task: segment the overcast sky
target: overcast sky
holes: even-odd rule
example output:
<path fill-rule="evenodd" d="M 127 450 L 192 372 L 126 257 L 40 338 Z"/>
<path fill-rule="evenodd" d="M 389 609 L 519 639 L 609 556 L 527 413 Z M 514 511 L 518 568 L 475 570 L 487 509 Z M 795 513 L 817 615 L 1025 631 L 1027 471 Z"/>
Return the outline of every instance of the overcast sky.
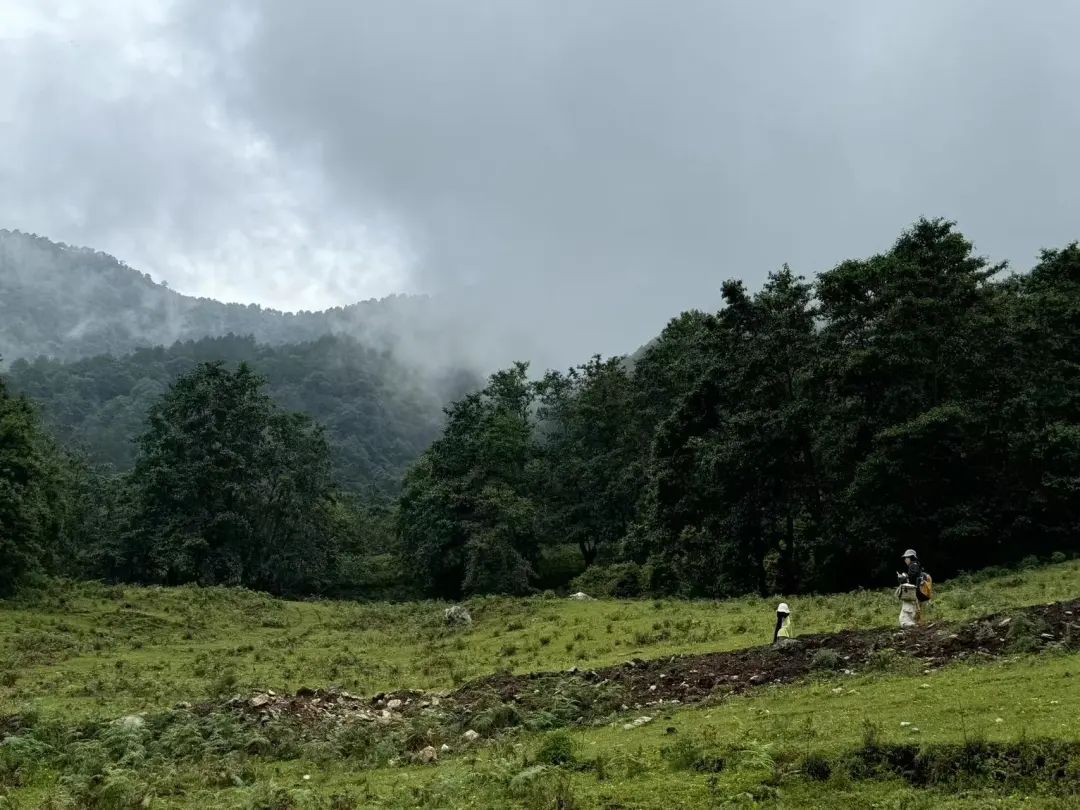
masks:
<path fill-rule="evenodd" d="M 741 276 L 752 286 L 785 261 L 809 276 L 845 258 L 883 250 L 919 215 L 955 218 L 984 254 L 1026 270 L 1039 250 L 1080 238 L 1080 47 L 1080 4 L 1067 0 L 1026 3 L 965 0 L 734 3 L 613 0 L 236 0 L 0 0 L 0 224 L 108 251 L 181 291 L 290 309 L 322 307 L 395 292 L 428 291 L 492 324 L 485 338 L 547 365 L 633 350 L 682 308 L 716 308 L 721 280 Z"/>

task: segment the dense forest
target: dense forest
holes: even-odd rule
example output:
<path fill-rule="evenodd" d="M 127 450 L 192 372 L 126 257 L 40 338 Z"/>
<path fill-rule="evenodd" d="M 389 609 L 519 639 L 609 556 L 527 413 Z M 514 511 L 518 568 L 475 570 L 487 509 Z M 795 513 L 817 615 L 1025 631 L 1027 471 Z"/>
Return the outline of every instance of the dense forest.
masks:
<path fill-rule="evenodd" d="M 352 344 L 338 344 L 346 372 L 318 365 L 309 377 L 305 347 L 267 348 L 237 337 L 138 353 L 123 361 L 96 358 L 74 367 L 43 361 L 15 365 L 19 390 L 39 400 L 66 447 L 46 435 L 33 400 L 0 388 L 0 589 L 39 571 L 142 582 L 239 584 L 284 593 L 362 594 L 379 575 L 440 598 L 571 585 L 595 593 L 708 595 L 820 591 L 890 584 L 901 550 L 914 546 L 935 576 L 1080 548 L 1080 245 L 1045 251 L 1031 272 L 1015 275 L 979 256 L 951 222 L 919 220 L 881 255 L 844 262 L 808 281 L 785 266 L 753 293 L 737 280 L 725 281 L 720 312 L 683 312 L 634 359 L 593 357 L 577 368 L 534 376 L 523 362 L 503 370 L 447 408 L 443 429 L 406 473 L 395 505 L 375 504 L 355 485 L 402 459 L 368 436 L 381 422 L 367 410 L 354 422 L 335 420 L 359 392 L 348 387 L 384 361 Z M 122 402 L 125 424 L 96 451 L 131 470 L 101 471 L 68 442 L 90 445 L 109 432 L 108 402 Z M 344 466 L 338 443 L 355 442 L 367 465 Z M 124 432 L 140 436 L 129 456 L 114 448 Z"/>
<path fill-rule="evenodd" d="M 1044 251 L 1037 266 L 1027 275 L 1012 275 L 974 254 L 972 246 L 949 222 L 921 220 L 882 255 L 842 263 L 810 282 L 784 267 L 753 295 L 737 280 L 723 284 L 724 307 L 717 313 L 687 312 L 672 321 L 629 370 L 620 362 L 595 359 L 578 368 L 530 383 L 523 365 L 495 374 L 485 389 L 453 405 L 445 432 L 406 477 L 397 520 L 406 562 L 431 593 L 446 596 L 489 591 L 526 592 L 542 567 L 545 549 L 573 540 L 591 569 L 578 582 L 587 588 L 633 594 L 656 591 L 706 595 L 834 590 L 889 582 L 903 549 L 914 546 L 938 577 L 1036 554 L 1080 551 L 1080 246 Z"/>
<path fill-rule="evenodd" d="M 102 355 L 71 362 L 45 358 L 14 361 L 8 372 L 9 389 L 26 395 L 38 405 L 48 430 L 66 447 L 83 451 L 90 462 L 125 472 L 134 464 L 137 448 L 134 438 L 140 434 L 149 409 L 177 377 L 205 362 L 248 363 L 267 378 L 269 393 L 281 407 L 305 413 L 325 427 L 336 477 L 341 486 L 352 491 L 394 493 L 405 470 L 437 436 L 443 421 L 442 406 L 478 384 L 475 375 L 456 370 L 437 377 L 401 363 L 389 350 L 368 348 L 354 338 L 327 336 L 311 342 L 273 346 L 258 344 L 251 337 L 228 336 L 137 350 L 121 357 Z"/>

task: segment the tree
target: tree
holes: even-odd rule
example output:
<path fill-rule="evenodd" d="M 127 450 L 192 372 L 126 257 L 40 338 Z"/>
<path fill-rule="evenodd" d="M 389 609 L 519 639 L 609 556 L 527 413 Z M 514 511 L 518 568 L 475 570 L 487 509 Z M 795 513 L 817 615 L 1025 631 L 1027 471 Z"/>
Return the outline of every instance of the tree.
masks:
<path fill-rule="evenodd" d="M 445 434 L 435 442 L 406 476 L 399 507 L 399 530 L 407 565 L 432 595 L 455 598 L 464 593 L 488 592 L 525 593 L 529 588 L 539 550 L 535 496 L 540 474 L 533 408 L 535 390 L 527 378 L 527 364 L 520 363 L 494 374 L 481 392 L 471 394 L 448 407 Z"/>
<path fill-rule="evenodd" d="M 550 371 L 539 384 L 539 416 L 545 462 L 543 534 L 551 543 L 573 543 L 578 546 L 587 567 L 592 564 L 602 549 L 610 549 L 623 538 L 634 515 L 642 478 L 642 449 L 634 436 L 634 393 L 630 376 L 621 357 L 602 360 L 599 356 L 565 374 Z"/>
<path fill-rule="evenodd" d="M 280 411 L 264 391 L 265 381 L 243 363 L 232 373 L 221 363 L 206 363 L 180 378 L 150 411 L 148 428 L 139 441 L 139 452 L 131 478 L 135 504 L 132 523 L 118 573 L 127 578 L 145 578 L 170 584 L 194 581 L 211 584 L 235 584 L 277 592 L 309 592 L 322 590 L 333 579 L 340 539 L 334 535 L 328 511 L 334 495 L 328 447 L 322 431 L 304 415 Z"/>
<path fill-rule="evenodd" d="M 805 573 L 804 546 L 814 544 L 822 519 L 820 484 L 812 441 L 813 403 L 810 379 L 818 348 L 810 286 L 786 268 L 771 275 L 762 291 L 751 298 L 740 282 L 728 281 L 723 288 L 725 307 L 719 315 L 714 363 L 657 429 L 644 524 L 655 553 L 666 560 L 677 578 L 693 591 L 717 595 L 782 588 L 790 593 L 810 578 Z"/>
<path fill-rule="evenodd" d="M 0 378 L 0 594 L 9 592 L 25 573 L 41 569 L 43 562 L 52 552 L 50 496 L 56 489 L 55 475 L 49 457 L 50 448 L 38 425 L 35 413 L 29 401 L 22 397 L 11 396 Z"/>

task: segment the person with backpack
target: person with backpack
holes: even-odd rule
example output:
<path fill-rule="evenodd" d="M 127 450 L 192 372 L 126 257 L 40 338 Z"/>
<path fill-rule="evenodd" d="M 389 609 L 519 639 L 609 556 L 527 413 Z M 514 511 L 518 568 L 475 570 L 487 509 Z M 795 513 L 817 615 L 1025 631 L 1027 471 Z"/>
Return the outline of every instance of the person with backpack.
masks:
<path fill-rule="evenodd" d="M 928 602 L 932 599 L 932 579 L 923 568 L 915 550 L 910 548 L 903 553 L 904 562 L 907 566 L 907 582 L 915 586 L 918 603 L 922 604 Z"/>

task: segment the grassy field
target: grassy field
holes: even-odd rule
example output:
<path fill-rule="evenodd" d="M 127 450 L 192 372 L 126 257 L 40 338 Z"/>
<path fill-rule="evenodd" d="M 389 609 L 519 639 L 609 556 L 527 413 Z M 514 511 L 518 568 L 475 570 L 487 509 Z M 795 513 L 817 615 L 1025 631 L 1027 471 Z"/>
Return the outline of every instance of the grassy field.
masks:
<path fill-rule="evenodd" d="M 0 606 L 0 808 L 137 807 L 303 808 L 404 807 L 648 808 L 679 807 L 1076 807 L 1080 777 L 1080 655 L 1052 652 L 977 665 L 957 664 L 925 674 L 909 661 L 853 676 L 827 672 L 803 684 L 764 688 L 697 707 L 666 707 L 638 728 L 623 727 L 649 710 L 624 710 L 590 725 L 540 731 L 523 717 L 471 746 L 460 741 L 460 727 L 393 729 L 380 736 L 336 726 L 303 729 L 285 722 L 259 725 L 227 712 L 223 699 L 232 694 L 338 685 L 361 695 L 392 689 L 444 690 L 475 677 L 507 669 L 522 672 L 598 666 L 632 659 L 756 646 L 769 641 L 775 600 L 746 599 L 715 602 L 538 599 L 479 599 L 468 602 L 476 623 L 468 631 L 446 631 L 441 604 L 295 603 L 227 589 L 146 589 L 55 583 Z M 1080 595 L 1080 563 L 1073 561 L 1022 571 L 989 571 L 943 584 L 934 618 L 957 620 Z M 799 633 L 895 625 L 897 608 L 889 590 L 790 599 Z M 451 745 L 436 766 L 411 764 L 419 733 Z M 207 714 L 174 705 L 183 702 L 223 706 Z M 145 715 L 130 726 L 113 720 L 136 711 Z"/>
<path fill-rule="evenodd" d="M 0 714 L 30 703 L 40 711 L 80 717 L 101 717 L 161 708 L 222 693 L 240 693 L 263 687 L 286 691 L 334 684 L 363 695 L 391 689 L 443 690 L 476 677 L 503 670 L 523 672 L 597 666 L 690 652 L 721 651 L 770 642 L 776 599 L 751 598 L 725 601 L 516 599 L 484 598 L 467 602 L 476 623 L 465 633 L 447 633 L 440 603 L 289 602 L 250 592 L 217 588 L 123 588 L 81 583 L 53 585 L 0 606 Z M 1020 572 L 986 572 L 949 582 L 939 589 L 934 618 L 960 620 L 1005 608 L 1050 602 L 1080 594 L 1080 561 L 1071 561 Z M 895 626 L 898 609 L 889 589 L 789 599 L 798 633 Z"/>

